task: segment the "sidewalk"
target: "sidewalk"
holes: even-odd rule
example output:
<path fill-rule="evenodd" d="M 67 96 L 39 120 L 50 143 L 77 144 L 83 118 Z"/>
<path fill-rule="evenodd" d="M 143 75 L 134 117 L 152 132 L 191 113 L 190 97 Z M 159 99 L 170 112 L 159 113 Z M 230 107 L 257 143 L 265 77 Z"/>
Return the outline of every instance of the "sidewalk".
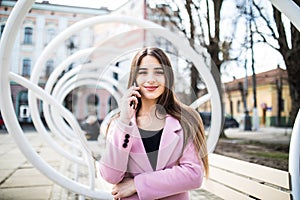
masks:
<path fill-rule="evenodd" d="M 4 131 L 0 130 L 0 199 L 3 200 L 13 199 L 20 200 L 32 200 L 36 199 L 43 200 L 64 200 L 66 199 L 71 200 L 79 199 L 76 195 L 55 184 L 31 165 L 26 159 L 17 147 L 15 142 L 11 136 Z M 291 129 L 269 128 L 261 128 L 261 130 L 245 132 L 238 129 L 229 129 L 225 130 L 225 134 L 229 138 L 240 140 L 254 140 L 264 142 L 288 143 L 291 135 Z M 69 173 L 64 171 L 70 167 L 66 166 L 65 160 L 46 145 L 40 136 L 33 130 L 29 129 L 25 134 L 39 154 L 49 163 L 58 170 L 63 173 Z M 192 191 L 190 195 L 192 200 L 199 200 L 203 199 L 214 200 L 221 199 L 201 189 Z"/>
<path fill-rule="evenodd" d="M 56 185 L 50 180 L 42 174 L 28 162 L 24 155 L 20 151 L 12 137 L 8 134 L 0 133 L 0 200 L 7 200 L 9 199 L 14 200 L 36 200 L 34 199 L 43 200 L 66 199 L 71 199 L 69 198 L 61 198 L 64 194 L 68 193 L 64 189 Z M 26 135 L 35 149 L 37 150 L 40 155 L 44 157 L 46 162 L 51 163 L 51 165 L 59 170 L 62 164 L 62 160 L 57 155 L 54 151 L 46 147 L 41 139 L 36 132 L 27 132 Z"/>
<path fill-rule="evenodd" d="M 262 127 L 255 131 L 245 131 L 240 129 L 234 128 L 225 129 L 225 135 L 230 139 L 244 140 L 253 141 L 257 141 L 262 143 L 283 144 L 289 144 L 290 142 L 291 135 L 292 131 L 292 128 L 287 128 L 267 127 Z"/>

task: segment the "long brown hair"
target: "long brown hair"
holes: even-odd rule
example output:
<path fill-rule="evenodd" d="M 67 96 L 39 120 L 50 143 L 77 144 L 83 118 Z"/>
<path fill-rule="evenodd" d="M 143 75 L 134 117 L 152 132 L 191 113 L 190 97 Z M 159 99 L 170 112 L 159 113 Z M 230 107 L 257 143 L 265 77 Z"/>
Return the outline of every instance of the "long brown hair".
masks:
<path fill-rule="evenodd" d="M 166 87 L 164 92 L 159 98 L 157 104 L 161 106 L 157 106 L 157 112 L 163 112 L 168 114 L 172 116 L 177 119 L 180 123 L 183 129 L 184 137 L 184 145 L 186 145 L 189 140 L 192 139 L 199 157 L 202 161 L 205 169 L 206 176 L 208 176 L 209 169 L 208 162 L 208 157 L 204 127 L 200 116 L 195 110 L 185 105 L 178 100 L 175 95 L 173 91 L 174 87 L 174 76 L 170 60 L 164 52 L 164 51 L 158 48 L 154 47 L 147 47 L 139 51 L 134 57 L 131 64 L 131 68 L 129 80 L 128 84 L 128 88 L 132 86 L 136 78 L 139 67 L 142 60 L 147 55 L 155 57 L 163 67 L 166 82 L 165 87 Z M 137 113 L 142 105 L 140 101 L 137 108 Z"/>

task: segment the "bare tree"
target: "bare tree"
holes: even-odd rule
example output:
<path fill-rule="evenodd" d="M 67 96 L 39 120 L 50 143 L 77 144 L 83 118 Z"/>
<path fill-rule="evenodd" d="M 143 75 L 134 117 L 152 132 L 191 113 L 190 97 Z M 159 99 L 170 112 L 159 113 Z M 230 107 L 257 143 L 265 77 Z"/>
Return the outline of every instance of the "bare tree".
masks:
<path fill-rule="evenodd" d="M 173 21 L 174 26 L 175 26 L 184 33 L 189 40 L 191 46 L 195 48 L 197 44 L 201 45 L 207 48 L 213 62 L 220 72 L 223 62 L 241 59 L 239 54 L 234 56 L 230 52 L 232 43 L 235 39 L 234 31 L 231 38 L 221 42 L 220 34 L 221 10 L 224 0 L 204 0 L 200 1 L 190 0 L 183 1 L 185 10 L 180 10 L 180 7 L 175 0 L 168 0 L 179 7 L 176 11 L 179 21 Z M 300 107 L 300 79 L 297 77 L 300 77 L 300 61 L 297 57 L 300 53 L 300 32 L 291 24 L 291 45 L 290 47 L 287 38 L 281 14 L 274 6 L 272 16 L 264 10 L 264 7 L 260 4 L 267 0 L 253 0 L 253 11 L 256 16 L 252 20 L 253 25 L 252 28 L 254 33 L 260 35 L 260 39 L 252 42 L 264 42 L 269 44 L 273 48 L 280 52 L 285 62 L 288 74 L 288 79 L 290 91 L 290 95 L 292 100 L 291 123 L 293 123 L 296 115 Z M 192 65 L 191 70 L 191 87 L 196 93 L 198 90 L 197 83 L 199 82 L 197 70 Z M 260 30 L 257 24 L 257 18 L 259 17 L 265 21 L 266 26 L 270 31 L 267 33 Z M 204 2 L 206 6 L 206 16 L 200 15 L 202 7 L 199 4 Z M 278 42 L 278 46 L 274 45 L 269 40 L 270 36 Z M 187 21 L 182 17 L 181 13 L 187 13 Z M 247 48 L 251 47 L 248 39 L 248 45 L 244 44 L 246 49 Z M 300 0 L 295 0 L 295 4 L 300 5 Z M 215 77 L 216 81 L 220 83 L 220 77 Z M 275 21 L 276 26 L 272 26 L 272 21 Z M 237 7 L 243 7 L 236 2 Z M 160 13 L 163 14 L 170 15 L 170 13 Z M 237 16 L 236 21 L 238 20 L 239 16 Z M 236 22 L 232 22 L 233 26 Z"/>
<path fill-rule="evenodd" d="M 290 94 L 292 102 L 291 119 L 291 123 L 293 124 L 295 120 L 298 111 L 300 107 L 300 78 L 299 80 L 300 74 L 300 60 L 298 57 L 300 54 L 300 32 L 291 24 L 291 47 L 289 47 L 281 16 L 281 13 L 273 6 L 274 13 L 274 17 L 278 31 L 278 35 L 273 35 L 277 40 L 279 44 L 279 48 L 278 50 L 282 55 L 286 65 L 288 76 L 288 81 L 290 90 Z M 300 0 L 293 0 L 299 7 L 300 5 Z"/>
<path fill-rule="evenodd" d="M 288 41 L 287 33 L 282 17 L 282 13 L 273 6 L 272 5 L 273 11 L 271 14 L 267 12 L 263 12 L 267 9 L 262 5 L 262 1 L 253 1 L 253 5 L 256 10 L 256 12 L 259 16 L 265 23 L 265 25 L 268 29 L 268 33 L 259 30 L 258 25 L 255 24 L 255 31 L 260 37 L 260 42 L 264 42 L 274 49 L 278 51 L 282 56 L 285 63 L 288 75 L 288 80 L 290 92 L 290 95 L 292 103 L 292 107 L 290 116 L 291 124 L 293 124 L 295 120 L 298 111 L 300 107 L 300 66 L 300 61 L 298 57 L 300 54 L 300 32 L 291 24 L 290 32 L 291 34 L 291 41 Z M 268 38 L 272 38 L 278 43 L 278 47 L 269 42 Z M 293 0 L 299 7 L 300 5 L 300 0 Z M 275 21 L 276 26 L 272 26 L 272 21 Z M 289 46 L 289 42 L 292 44 Z"/>
<path fill-rule="evenodd" d="M 218 85 L 221 96 L 223 92 L 221 81 L 221 77 L 219 76 L 221 69 L 222 63 L 229 60 L 234 60 L 238 58 L 231 58 L 229 53 L 231 46 L 231 42 L 234 36 L 234 32 L 231 38 L 227 38 L 227 41 L 220 41 L 220 34 L 221 10 L 223 1 L 224 0 L 204 0 L 200 1 L 192 0 L 186 0 L 182 2 L 184 6 L 180 5 L 174 0 L 170 0 L 173 4 L 177 6 L 176 15 L 177 13 L 180 25 L 175 20 L 173 23 L 176 27 L 184 33 L 186 37 L 189 41 L 190 45 L 197 51 L 197 45 L 200 45 L 206 48 L 211 58 L 211 64 L 216 66 L 217 71 L 212 73 L 217 84 Z M 191 66 L 191 87 L 196 95 L 199 91 L 198 85 L 200 81 L 198 72 L 193 64 Z M 159 13 L 167 16 L 172 17 L 172 14 L 168 13 Z M 187 18 L 181 17 L 186 15 L 187 13 Z M 203 10 L 203 4 L 206 8 Z M 181 7 L 185 10 L 180 10 Z M 190 97 L 195 99 L 195 96 Z M 203 11 L 206 9 L 206 13 Z M 215 70 L 215 67 L 211 68 Z M 225 136 L 224 134 L 221 135 Z"/>

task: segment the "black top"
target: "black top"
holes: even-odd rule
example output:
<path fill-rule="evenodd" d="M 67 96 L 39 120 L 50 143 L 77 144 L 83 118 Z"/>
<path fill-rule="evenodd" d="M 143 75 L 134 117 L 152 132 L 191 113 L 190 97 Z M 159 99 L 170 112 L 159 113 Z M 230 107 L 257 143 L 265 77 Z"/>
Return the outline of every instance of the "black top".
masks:
<path fill-rule="evenodd" d="M 156 168 L 158 154 L 158 151 L 160 143 L 161 137 L 163 130 L 163 129 L 157 131 L 153 131 L 145 130 L 139 128 L 139 130 L 143 143 L 145 150 L 148 156 L 148 158 L 150 162 L 153 169 L 154 171 Z"/>

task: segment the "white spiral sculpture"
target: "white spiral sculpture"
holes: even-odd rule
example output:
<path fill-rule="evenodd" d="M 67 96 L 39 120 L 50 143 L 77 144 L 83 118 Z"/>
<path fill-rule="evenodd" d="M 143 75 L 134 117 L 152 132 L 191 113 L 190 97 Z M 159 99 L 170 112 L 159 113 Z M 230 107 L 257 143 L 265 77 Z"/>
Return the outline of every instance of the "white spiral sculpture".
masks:
<path fill-rule="evenodd" d="M 208 94 L 201 97 L 190 106 L 196 108 L 207 101 L 211 101 L 212 118 L 211 127 L 209 131 L 207 142 L 208 146 L 208 151 L 212 152 L 217 142 L 219 136 L 223 114 L 221 112 L 221 101 L 217 86 L 211 73 L 201 57 L 194 51 L 184 39 L 160 26 L 149 21 L 130 17 L 109 15 L 89 18 L 78 22 L 68 28 L 51 41 L 41 53 L 33 69 L 30 80 L 27 79 L 15 73 L 9 71 L 10 59 L 15 39 L 26 14 L 34 2 L 34 0 L 19 0 L 13 9 L 6 24 L 1 40 L 0 53 L 0 77 L 1 75 L 0 95 L 2 99 L 0 103 L 2 114 L 9 133 L 12 135 L 17 145 L 29 161 L 41 172 L 50 179 L 61 186 L 75 193 L 95 199 L 112 199 L 111 194 L 95 186 L 95 170 L 94 161 L 91 155 L 92 153 L 88 146 L 82 130 L 79 125 L 73 114 L 62 105 L 64 98 L 73 90 L 81 86 L 91 85 L 105 89 L 118 101 L 122 95 L 124 87 L 112 78 L 98 75 L 106 72 L 99 72 L 95 63 L 78 65 L 59 78 L 59 75 L 72 63 L 76 60 L 89 58 L 95 51 L 111 52 L 111 54 L 101 58 L 101 65 L 107 66 L 106 70 L 110 70 L 115 72 L 122 76 L 126 73 L 119 70 L 110 65 L 111 61 L 122 54 L 126 51 L 128 52 L 140 47 L 133 44 L 124 49 L 119 49 L 110 45 L 110 38 L 104 41 L 97 49 L 94 47 L 80 50 L 68 57 L 57 66 L 50 76 L 46 84 L 44 89 L 38 86 L 38 82 L 41 75 L 42 69 L 51 54 L 61 43 L 69 38 L 73 34 L 85 28 L 97 24 L 115 22 L 132 25 L 153 34 L 164 38 L 169 41 L 178 49 L 180 54 L 195 65 L 198 71 L 206 84 Z M 34 125 L 38 133 L 42 135 L 45 141 L 51 148 L 71 162 L 76 166 L 80 165 L 86 167 L 88 172 L 87 176 L 89 180 L 87 184 L 78 182 L 76 178 L 71 178 L 66 175 L 61 173 L 50 165 L 43 159 L 39 155 L 24 135 L 23 131 L 14 113 L 14 109 L 11 97 L 10 81 L 14 81 L 28 89 L 29 93 L 29 105 Z M 44 117 L 51 133 L 50 135 L 41 120 L 38 108 L 37 100 L 42 100 L 43 104 Z M 109 114 L 103 124 L 107 123 L 108 118 L 112 116 Z"/>

